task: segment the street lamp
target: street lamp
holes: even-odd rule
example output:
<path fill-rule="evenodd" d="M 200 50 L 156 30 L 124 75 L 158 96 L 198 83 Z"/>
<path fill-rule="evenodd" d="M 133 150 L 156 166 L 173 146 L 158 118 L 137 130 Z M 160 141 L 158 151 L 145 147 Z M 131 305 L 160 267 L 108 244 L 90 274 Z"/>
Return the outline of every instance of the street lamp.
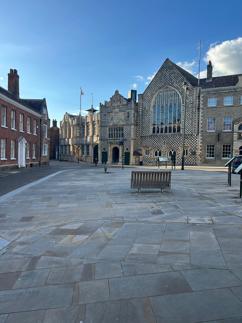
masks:
<path fill-rule="evenodd" d="M 124 167 L 124 159 L 123 161 L 124 157 L 124 139 L 120 141 L 119 144 L 122 148 L 122 157 L 121 166 L 123 170 Z"/>
<path fill-rule="evenodd" d="M 186 117 L 186 102 L 187 92 L 189 89 L 188 85 L 185 81 L 183 84 L 184 93 L 184 97 L 183 101 L 184 109 L 183 126 L 183 130 L 182 143 L 182 157 L 181 170 L 184 170 L 185 158 L 185 133 Z"/>

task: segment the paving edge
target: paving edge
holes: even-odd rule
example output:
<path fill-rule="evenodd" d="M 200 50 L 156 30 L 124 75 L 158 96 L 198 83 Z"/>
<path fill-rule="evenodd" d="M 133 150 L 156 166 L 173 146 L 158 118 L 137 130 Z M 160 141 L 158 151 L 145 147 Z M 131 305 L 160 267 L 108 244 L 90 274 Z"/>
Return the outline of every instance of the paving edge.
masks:
<path fill-rule="evenodd" d="M 37 180 L 30 183 L 22 186 L 16 189 L 1 196 L 0 197 L 0 203 L 1 203 L 16 195 L 29 188 L 36 185 L 41 183 L 49 179 L 50 178 L 55 176 L 59 174 L 68 171 L 66 170 L 62 170 L 49 175 Z"/>

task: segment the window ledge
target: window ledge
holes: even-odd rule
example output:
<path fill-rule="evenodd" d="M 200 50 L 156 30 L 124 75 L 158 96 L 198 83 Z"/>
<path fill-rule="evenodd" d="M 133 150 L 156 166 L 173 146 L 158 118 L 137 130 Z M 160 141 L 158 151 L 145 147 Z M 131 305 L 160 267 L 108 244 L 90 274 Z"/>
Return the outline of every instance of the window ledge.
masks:
<path fill-rule="evenodd" d="M 19 132 L 24 133 L 24 130 L 19 130 Z"/>
<path fill-rule="evenodd" d="M 33 160 L 36 160 L 36 157 L 32 157 Z"/>
<path fill-rule="evenodd" d="M 8 159 L 6 158 L 0 158 L 0 160 L 6 161 Z"/>
<path fill-rule="evenodd" d="M 16 131 L 18 130 L 15 128 L 11 128 L 11 130 Z"/>
<path fill-rule="evenodd" d="M 206 159 L 210 160 L 214 160 L 216 158 L 214 157 L 206 157 Z"/>
<path fill-rule="evenodd" d="M 10 160 L 16 160 L 16 158 L 10 158 Z"/>
<path fill-rule="evenodd" d="M 208 133 L 215 133 L 217 131 L 215 130 L 207 130 Z"/>
<path fill-rule="evenodd" d="M 8 127 L 4 125 L 1 125 L 1 127 L 7 129 Z"/>
<path fill-rule="evenodd" d="M 232 130 L 224 130 L 221 132 L 232 132 Z"/>

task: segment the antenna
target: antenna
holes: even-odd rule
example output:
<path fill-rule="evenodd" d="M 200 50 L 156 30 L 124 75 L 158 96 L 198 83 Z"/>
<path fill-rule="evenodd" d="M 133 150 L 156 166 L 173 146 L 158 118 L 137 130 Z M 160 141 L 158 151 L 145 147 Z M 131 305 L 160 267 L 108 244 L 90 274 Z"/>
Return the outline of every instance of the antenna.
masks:
<path fill-rule="evenodd" d="M 91 93 L 91 99 L 92 97 L 91 104 L 92 109 L 93 107 L 93 93 Z"/>
<path fill-rule="evenodd" d="M 201 64 L 201 50 L 202 44 L 200 39 L 199 43 L 199 47 L 198 48 L 199 52 L 198 65 L 198 88 L 200 85 L 200 78 Z"/>

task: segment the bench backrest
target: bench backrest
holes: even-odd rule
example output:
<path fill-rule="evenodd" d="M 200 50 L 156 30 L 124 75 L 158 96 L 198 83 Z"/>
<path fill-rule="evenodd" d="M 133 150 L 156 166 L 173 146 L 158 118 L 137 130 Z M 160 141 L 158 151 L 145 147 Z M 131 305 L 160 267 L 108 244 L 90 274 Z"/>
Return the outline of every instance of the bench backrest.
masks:
<path fill-rule="evenodd" d="M 171 171 L 132 171 L 131 176 L 131 188 L 137 188 L 141 187 L 148 188 L 161 188 L 165 186 L 169 186 L 171 181 Z"/>

